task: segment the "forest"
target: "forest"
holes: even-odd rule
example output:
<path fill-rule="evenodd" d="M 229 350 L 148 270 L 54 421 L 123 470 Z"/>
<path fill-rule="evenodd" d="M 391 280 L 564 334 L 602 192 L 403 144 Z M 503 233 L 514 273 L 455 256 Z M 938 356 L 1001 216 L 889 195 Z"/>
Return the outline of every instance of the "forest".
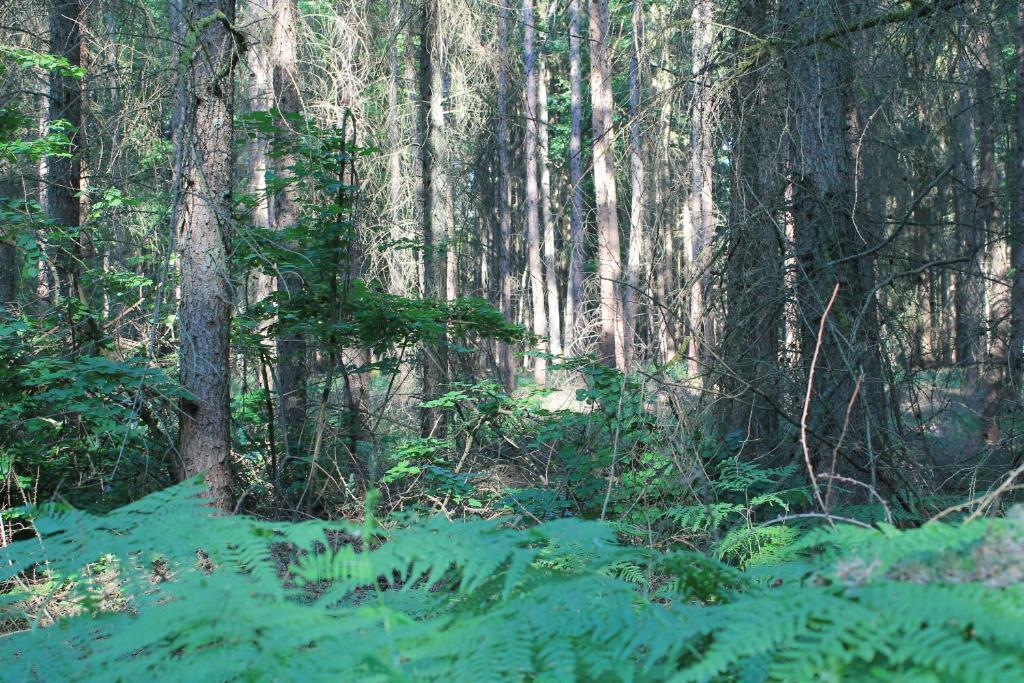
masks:
<path fill-rule="evenodd" d="M 784 681 L 1024 682 L 1024 3 L 1004 0 L 0 0 L 0 681 Z"/>

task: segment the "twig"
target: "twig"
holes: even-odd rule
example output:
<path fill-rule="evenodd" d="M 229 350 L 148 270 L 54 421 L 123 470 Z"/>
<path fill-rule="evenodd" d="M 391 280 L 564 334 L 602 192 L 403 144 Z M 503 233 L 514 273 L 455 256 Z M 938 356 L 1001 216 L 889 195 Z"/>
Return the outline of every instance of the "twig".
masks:
<path fill-rule="evenodd" d="M 757 525 L 761 527 L 794 519 L 809 518 L 824 518 L 834 527 L 834 521 L 839 521 L 872 530 L 876 529 L 870 525 L 855 519 L 837 516 L 832 514 L 824 513 L 800 513 L 798 514 L 784 515 L 767 521 Z"/>
<path fill-rule="evenodd" d="M 839 481 L 845 483 L 861 486 L 867 489 L 872 496 L 877 499 L 884 509 L 887 523 L 892 524 L 893 520 L 890 508 L 874 487 L 864 482 L 851 478 L 839 475 L 827 473 L 819 473 L 816 477 Z"/>
<path fill-rule="evenodd" d="M 840 287 L 839 283 L 837 283 L 822 315 L 815 347 L 810 365 L 806 393 L 800 423 L 800 440 L 807 472 L 811 482 L 815 498 L 823 511 L 825 518 L 829 518 L 828 510 L 821 495 L 821 491 L 814 474 L 814 469 L 812 465 L 807 440 L 807 421 L 812 393 L 815 368 L 822 344 L 827 317 L 836 299 Z"/>
<path fill-rule="evenodd" d="M 859 393 L 863 378 L 863 371 L 858 377 L 853 391 L 845 412 L 843 423 L 839 438 L 833 450 L 830 468 L 830 474 L 834 475 L 839 451 L 844 440 L 848 429 L 851 413 L 856 400 Z M 831 500 L 832 488 L 830 479 L 825 496 L 826 501 L 831 505 Z"/>

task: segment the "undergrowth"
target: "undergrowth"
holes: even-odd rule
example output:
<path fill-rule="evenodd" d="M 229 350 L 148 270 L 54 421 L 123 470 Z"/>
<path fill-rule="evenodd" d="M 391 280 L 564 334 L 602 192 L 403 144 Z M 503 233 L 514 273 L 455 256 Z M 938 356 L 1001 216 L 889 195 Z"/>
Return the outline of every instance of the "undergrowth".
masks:
<path fill-rule="evenodd" d="M 591 680 L 766 681 L 854 680 L 1003 681 L 1024 678 L 1024 595 L 1018 569 L 1024 564 L 1024 522 L 1014 518 L 981 520 L 967 524 L 928 523 L 917 529 L 839 527 L 792 533 L 785 553 L 742 570 L 713 556 L 692 552 L 661 552 L 618 544 L 609 524 L 565 517 L 522 529 L 504 520 L 450 522 L 438 516 L 382 523 L 367 514 L 365 522 L 266 522 L 242 516 L 215 516 L 204 506 L 200 486 L 191 481 L 101 516 L 56 505 L 31 510 L 38 536 L 14 543 L 0 554 L 0 623 L 15 624 L 0 640 L 1 678 L 12 681 L 218 680 L 541 681 Z M 51 625 L 43 615 L 56 600 L 74 607 Z"/>

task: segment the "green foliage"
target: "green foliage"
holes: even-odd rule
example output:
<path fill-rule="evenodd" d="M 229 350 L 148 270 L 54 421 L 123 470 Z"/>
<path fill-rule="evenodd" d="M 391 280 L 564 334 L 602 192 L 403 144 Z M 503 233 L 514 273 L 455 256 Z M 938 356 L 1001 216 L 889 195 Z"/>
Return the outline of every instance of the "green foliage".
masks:
<path fill-rule="evenodd" d="M 186 483 L 100 517 L 53 505 L 31 511 L 40 537 L 16 543 L 0 553 L 0 581 L 34 575 L 31 589 L 8 589 L 0 601 L 0 621 L 21 623 L 23 630 L 0 639 L 5 680 L 282 680 L 605 680 L 752 681 L 885 680 L 970 681 L 1015 680 L 1024 675 L 1024 589 L 1016 573 L 1024 560 L 1020 520 L 987 520 L 965 525 L 932 524 L 911 530 L 840 528 L 809 533 L 799 544 L 799 560 L 742 572 L 697 553 L 658 554 L 616 545 L 608 525 L 565 518 L 522 530 L 487 521 L 451 523 L 435 516 L 390 529 L 375 523 L 370 508 L 363 525 L 314 521 L 289 525 L 213 514 L 203 506 L 196 483 Z M 71 614 L 50 627 L 41 625 L 41 603 Z"/>
<path fill-rule="evenodd" d="M 69 356 L 54 346 L 49 331 L 30 320 L 0 320 L 0 480 L 10 471 L 32 480 L 28 488 L 54 491 L 62 481 L 61 493 L 78 504 L 111 507 L 129 500 L 134 493 L 167 484 L 167 478 L 148 455 L 151 449 L 161 450 L 166 444 L 155 443 L 151 427 L 142 424 L 140 414 L 152 397 L 174 398 L 181 393 L 161 369 L 149 367 L 145 358 L 129 358 L 119 362 L 101 354 Z"/>

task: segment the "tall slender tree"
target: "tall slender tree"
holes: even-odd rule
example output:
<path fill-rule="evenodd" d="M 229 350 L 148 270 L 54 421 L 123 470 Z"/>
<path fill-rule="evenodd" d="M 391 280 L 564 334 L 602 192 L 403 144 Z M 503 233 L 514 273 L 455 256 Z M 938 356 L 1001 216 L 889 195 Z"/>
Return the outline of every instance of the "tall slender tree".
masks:
<path fill-rule="evenodd" d="M 622 272 L 620 242 L 617 212 L 617 197 L 615 173 L 612 80 L 610 48 L 609 0 L 589 0 L 590 82 L 592 110 L 593 170 L 598 237 L 598 275 L 600 282 L 600 298 L 599 307 L 601 326 L 598 354 L 601 362 L 609 366 L 625 368 L 622 332 L 622 309 L 619 286 Z"/>
<path fill-rule="evenodd" d="M 540 197 L 538 177 L 539 158 L 538 153 L 538 81 L 533 0 L 522 0 L 522 20 L 524 28 L 525 98 L 525 156 L 526 170 L 525 179 L 528 268 L 532 306 L 531 316 L 533 332 L 541 339 L 548 335 L 548 319 L 545 307 L 545 287 L 541 256 L 540 212 Z M 534 380 L 539 387 L 546 383 L 546 358 L 534 357 Z"/>
<path fill-rule="evenodd" d="M 510 0 L 502 0 L 499 22 L 499 62 L 497 82 L 497 137 L 498 159 L 497 205 L 499 229 L 498 240 L 498 275 L 499 307 L 506 320 L 510 321 L 514 319 L 512 304 L 511 249 L 511 162 L 509 156 L 509 116 L 508 107 L 509 85 L 509 30 Z M 515 388 L 515 372 L 510 344 L 499 342 L 498 350 L 499 364 L 506 385 L 510 390 Z"/>
<path fill-rule="evenodd" d="M 454 247 L 448 243 L 454 219 L 450 184 L 447 121 L 445 114 L 445 97 L 444 78 L 447 53 L 444 34 L 440 25 L 441 8 L 437 0 L 426 0 L 423 5 L 419 79 L 423 126 L 422 175 L 424 201 L 422 219 L 424 290 L 425 296 L 440 299 L 447 299 L 448 289 L 447 249 Z M 443 334 L 423 354 L 423 393 L 426 398 L 434 397 L 447 380 L 448 374 L 447 342 Z M 434 410 L 423 410 L 422 431 L 426 434 L 435 433 L 440 424 L 439 415 Z"/>
<path fill-rule="evenodd" d="M 234 0 L 194 0 L 186 7 L 185 22 L 195 33 L 195 41 L 186 41 L 179 62 L 182 66 L 186 92 L 180 138 L 182 167 L 177 239 L 180 274 L 180 295 L 178 315 L 181 342 L 180 361 L 181 385 L 188 395 L 180 400 L 180 450 L 183 474 L 188 478 L 203 473 L 213 505 L 228 510 L 231 502 L 230 374 L 229 349 L 232 297 L 229 269 L 232 233 L 233 145 L 233 71 L 239 54 L 234 25 Z"/>
<path fill-rule="evenodd" d="M 301 435 L 306 416 L 306 342 L 301 332 L 290 330 L 276 337 L 277 371 L 283 428 L 289 457 L 295 457 L 300 448 Z M 298 16 L 298 0 L 272 0 L 273 14 L 273 29 L 270 55 L 272 70 L 273 92 L 276 106 L 283 115 L 299 114 L 301 110 L 298 86 L 297 49 L 296 36 Z M 272 220 L 275 229 L 282 230 L 295 226 L 300 220 L 297 186 L 286 183 L 273 197 Z M 279 291 L 292 295 L 297 294 L 302 285 L 301 279 L 291 272 L 285 272 L 279 275 L 276 286 Z M 287 152 L 274 159 L 274 171 L 276 176 L 287 179 L 294 173 L 295 157 Z"/>
<path fill-rule="evenodd" d="M 645 225 L 646 179 L 644 142 L 641 127 L 641 94 L 642 90 L 641 75 L 643 40 L 643 13 L 641 0 L 633 0 L 631 20 L 632 28 L 629 73 L 630 95 L 630 118 L 629 129 L 630 151 L 630 180 L 631 192 L 629 237 L 624 292 L 624 351 L 627 368 L 633 364 L 637 332 L 637 313 L 640 296 L 642 259 L 645 248 Z"/>
<path fill-rule="evenodd" d="M 1011 284 L 1011 314 L 1012 326 L 1010 347 L 1008 353 L 1011 384 L 1019 395 L 1021 388 L 1021 374 L 1024 369 L 1024 289 L 1024 4 L 1018 6 L 1018 13 L 1016 19 L 1016 110 L 1015 143 L 1016 179 L 1014 212 L 1011 228 L 1011 262 L 1013 273 Z"/>
<path fill-rule="evenodd" d="M 48 126 L 54 126 L 61 121 L 70 131 L 71 148 L 68 155 L 54 155 L 47 158 L 45 169 L 45 209 L 52 220 L 69 236 L 67 253 L 58 259 L 58 272 L 65 291 L 58 292 L 67 306 L 69 321 L 79 319 L 72 307 L 79 306 L 88 311 L 88 304 L 81 279 L 84 252 L 83 241 L 87 233 L 79 231 L 81 207 L 80 193 L 82 189 L 81 156 L 82 97 L 80 80 L 60 69 L 52 69 L 50 73 L 48 99 Z M 55 0 L 49 13 L 49 40 L 51 52 L 61 56 L 73 67 L 81 66 L 81 0 Z M 98 331 L 91 317 L 85 316 L 85 325 L 71 325 L 73 346 L 77 348 L 84 343 L 97 340 Z"/>
<path fill-rule="evenodd" d="M 552 192 L 549 153 L 550 148 L 549 137 L 548 80 L 549 76 L 545 51 L 546 41 L 542 39 L 536 48 L 537 60 L 537 134 L 539 177 L 541 206 L 541 222 L 543 234 L 543 261 L 548 319 L 547 324 L 549 340 L 548 351 L 555 356 L 562 354 L 562 338 L 559 293 L 555 228 L 552 213 Z M 550 34 L 552 23 L 552 14 L 557 8 L 557 1 L 551 1 L 548 6 L 543 36 Z"/>
<path fill-rule="evenodd" d="M 583 291 L 585 276 L 584 193 L 583 181 L 582 132 L 583 105 L 582 84 L 581 33 L 579 14 L 579 0 L 569 0 L 569 70 L 570 92 L 570 129 L 569 152 L 570 182 L 570 204 L 569 269 L 567 289 L 565 335 L 567 351 L 571 354 L 580 352 L 580 339 L 584 322 L 583 309 Z"/>
<path fill-rule="evenodd" d="M 690 262 L 689 318 L 690 322 L 689 366 L 690 377 L 698 377 L 709 356 L 708 350 L 714 347 L 715 323 L 710 298 L 711 275 L 709 269 L 714 237 L 713 173 L 714 151 L 712 146 L 713 96 L 711 71 L 713 64 L 711 52 L 714 3 L 710 0 L 696 0 L 692 12 L 693 35 L 692 48 L 693 93 L 690 159 L 690 185 L 689 189 L 690 217 L 688 255 Z"/>

